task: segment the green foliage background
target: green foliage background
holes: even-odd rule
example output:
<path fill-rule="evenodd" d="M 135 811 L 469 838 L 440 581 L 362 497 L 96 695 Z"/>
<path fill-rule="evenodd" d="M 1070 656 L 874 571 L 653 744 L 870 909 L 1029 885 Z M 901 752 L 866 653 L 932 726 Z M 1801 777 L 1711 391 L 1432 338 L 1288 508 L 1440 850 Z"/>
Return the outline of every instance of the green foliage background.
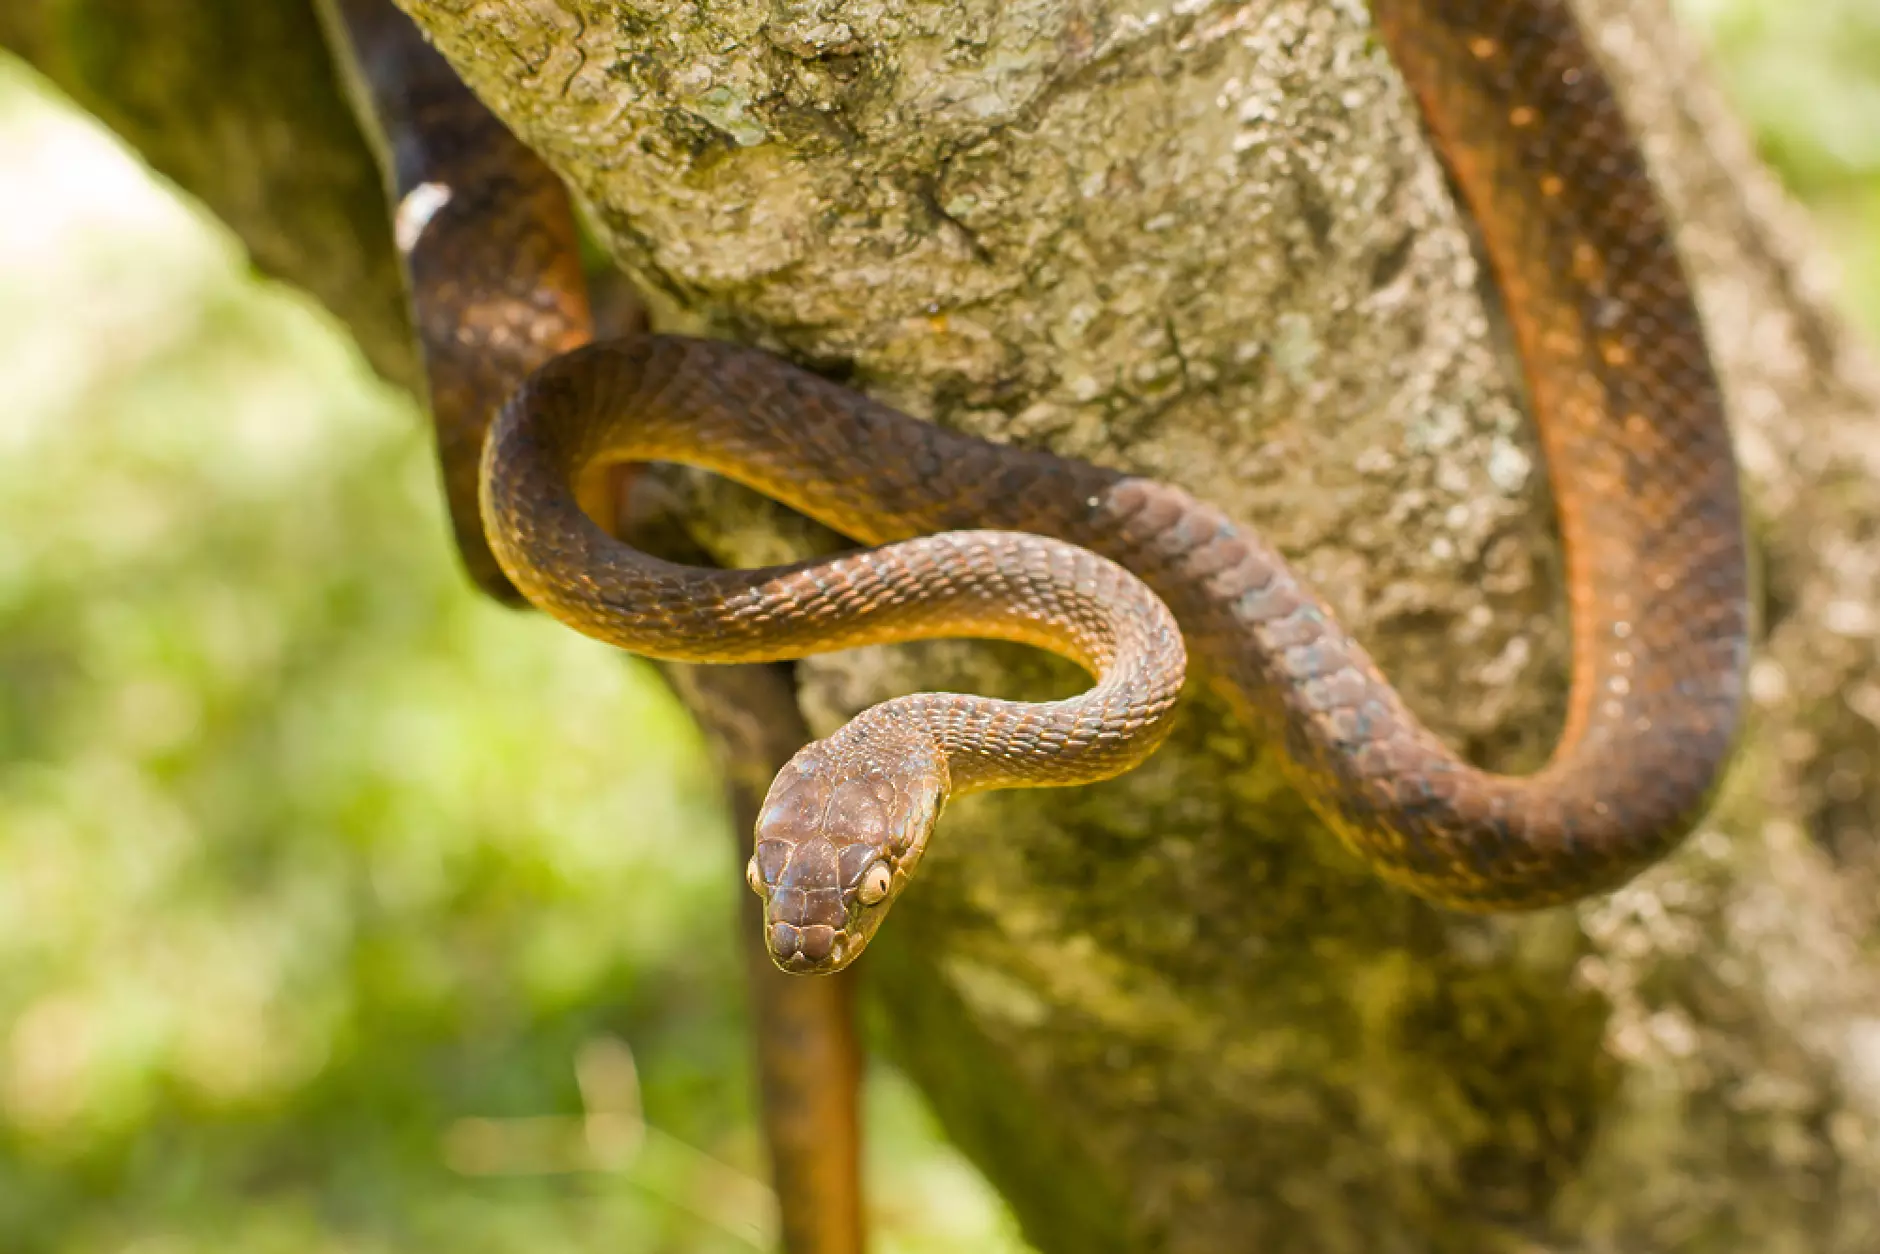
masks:
<path fill-rule="evenodd" d="M 302 297 L 254 278 L 234 243 L 9 61 L 0 61 L 0 668 L 0 1254 L 562 1249 L 701 1254 L 766 1249 L 774 1218 L 754 1126 L 746 1018 L 733 933 L 740 864 L 698 738 L 655 677 L 538 617 L 500 611 L 470 593 L 451 561 L 420 416 L 372 378 L 344 336 Z M 1880 0 L 1688 0 L 1771 158 L 1812 205 L 1847 265 L 1847 299 L 1880 328 Z M 871 1183 L 883 1254 L 1022 1251 L 999 1203 L 945 1146 L 911 1091 L 880 1067 L 870 1078 Z"/>

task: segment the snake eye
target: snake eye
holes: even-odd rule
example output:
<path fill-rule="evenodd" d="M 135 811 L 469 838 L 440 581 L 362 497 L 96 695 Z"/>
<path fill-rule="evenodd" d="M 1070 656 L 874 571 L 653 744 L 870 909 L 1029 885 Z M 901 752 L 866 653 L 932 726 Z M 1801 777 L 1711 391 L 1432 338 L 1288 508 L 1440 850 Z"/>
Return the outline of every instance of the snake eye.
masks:
<path fill-rule="evenodd" d="M 857 897 L 861 904 L 868 906 L 875 905 L 886 898 L 892 885 L 893 875 L 891 868 L 885 863 L 878 862 L 869 869 L 857 891 Z"/>
<path fill-rule="evenodd" d="M 755 854 L 747 861 L 746 874 L 747 883 L 753 892 L 761 896 L 765 891 L 765 884 Z"/>

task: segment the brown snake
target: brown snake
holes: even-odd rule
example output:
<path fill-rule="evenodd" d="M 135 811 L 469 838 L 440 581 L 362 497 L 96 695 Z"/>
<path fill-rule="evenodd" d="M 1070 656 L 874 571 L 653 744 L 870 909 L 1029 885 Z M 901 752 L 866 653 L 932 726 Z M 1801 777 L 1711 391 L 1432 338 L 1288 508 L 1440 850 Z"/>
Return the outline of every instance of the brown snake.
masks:
<path fill-rule="evenodd" d="M 484 527 L 500 566 L 531 601 L 579 630 L 642 654 L 689 661 L 751 661 L 945 634 L 1024 639 L 1067 654 L 1100 676 L 1092 691 L 1071 701 L 1034 705 L 925 693 L 880 705 L 802 753 L 779 775 L 758 823 L 749 879 L 764 899 L 772 957 L 789 970 L 834 971 L 859 954 L 912 873 L 946 797 L 977 789 L 1082 783 L 1128 769 L 1165 736 L 1182 671 L 1182 641 L 1124 567 L 1166 601 L 1199 664 L 1261 734 L 1281 741 L 1290 778 L 1326 822 L 1381 876 L 1446 907 L 1483 911 L 1543 907 L 1614 886 L 1671 849 L 1701 814 L 1738 727 L 1748 636 L 1746 559 L 1736 469 L 1700 322 L 1663 213 L 1611 89 L 1562 0 L 1371 0 L 1373 19 L 1475 216 L 1507 306 L 1547 459 L 1567 557 L 1574 667 L 1566 725 L 1550 762 L 1531 777 L 1490 775 L 1465 763 L 1422 725 L 1328 608 L 1257 535 L 1175 488 L 1121 472 L 968 438 L 905 416 L 760 352 L 697 340 L 644 335 L 578 349 L 547 364 L 510 400 L 490 432 L 483 461 Z M 785 569 L 727 572 L 669 565 L 609 537 L 578 503 L 609 465 L 651 459 L 688 462 L 739 479 L 875 548 Z"/>
<path fill-rule="evenodd" d="M 376 141 L 410 293 L 452 521 L 465 567 L 485 593 L 502 602 L 522 603 L 483 539 L 478 497 L 481 446 L 489 420 L 504 399 L 539 364 L 593 335 L 586 281 L 576 260 L 573 210 L 558 177 L 490 115 L 390 0 L 321 0 L 320 16 L 362 129 Z M 861 1050 L 852 1010 L 853 972 L 811 982 L 779 973 L 759 943 L 748 966 L 763 1133 L 778 1201 L 779 1238 L 786 1254 L 860 1254 L 864 1247 L 860 1109 Z M 786 675 L 760 669 L 708 668 L 669 677 L 723 709 L 727 696 L 743 708 L 734 749 L 737 760 L 781 764 L 807 739 Z M 746 831 L 754 823 L 763 790 L 739 778 L 727 790 Z M 616 303 L 598 314 L 617 334 L 638 326 L 640 313 Z M 492 235 L 515 241 L 500 252 L 487 247 Z M 752 913 L 761 922 L 762 903 L 751 900 Z"/>

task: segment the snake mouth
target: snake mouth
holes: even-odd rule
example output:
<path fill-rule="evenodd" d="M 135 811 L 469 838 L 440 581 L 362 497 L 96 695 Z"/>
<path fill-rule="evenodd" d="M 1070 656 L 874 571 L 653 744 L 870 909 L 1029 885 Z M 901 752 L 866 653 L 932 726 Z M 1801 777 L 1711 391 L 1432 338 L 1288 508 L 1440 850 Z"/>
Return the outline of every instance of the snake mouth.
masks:
<path fill-rule="evenodd" d="M 814 973 L 834 971 L 844 965 L 850 956 L 848 939 L 834 927 L 820 924 L 798 926 L 783 922 L 772 922 L 767 935 L 769 951 L 777 966 L 789 973 Z"/>

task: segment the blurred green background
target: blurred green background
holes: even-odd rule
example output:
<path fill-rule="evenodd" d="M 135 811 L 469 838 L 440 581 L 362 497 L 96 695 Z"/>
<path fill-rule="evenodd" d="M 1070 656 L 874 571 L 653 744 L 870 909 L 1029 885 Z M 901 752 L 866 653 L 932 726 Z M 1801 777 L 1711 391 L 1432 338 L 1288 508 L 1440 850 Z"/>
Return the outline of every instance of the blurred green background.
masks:
<path fill-rule="evenodd" d="M 300 295 L 254 278 L 234 241 L 13 62 L 0 57 L 0 535 L 0 1253 L 568 1249 L 697 1254 L 767 1250 L 775 1222 L 755 1129 L 746 1012 L 732 927 L 743 875 L 700 741 L 655 676 L 540 618 L 499 611 L 472 594 L 449 557 L 427 441 L 409 401 L 376 383 L 343 333 Z M 1687 0 L 1769 156 L 1812 207 L 1846 268 L 1846 299 L 1870 327 L 1880 327 L 1880 0 Z M 908 1086 L 878 1065 L 868 1081 L 872 1206 L 882 1254 L 1022 1251 L 1007 1214 L 943 1141 Z"/>

